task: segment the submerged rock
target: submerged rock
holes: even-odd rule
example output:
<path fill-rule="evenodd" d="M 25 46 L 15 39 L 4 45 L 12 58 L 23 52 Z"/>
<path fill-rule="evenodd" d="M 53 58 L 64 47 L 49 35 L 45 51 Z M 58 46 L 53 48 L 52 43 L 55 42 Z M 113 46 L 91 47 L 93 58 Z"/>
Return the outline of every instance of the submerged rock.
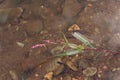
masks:
<path fill-rule="evenodd" d="M 46 63 L 41 66 L 43 66 L 42 69 L 43 67 L 45 72 L 49 72 L 52 71 L 53 73 L 53 75 L 58 75 L 63 71 L 64 67 L 64 66 L 58 63 L 61 62 L 61 58 L 55 58 Z"/>
<path fill-rule="evenodd" d="M 15 8 L 10 8 L 0 9 L 0 23 L 5 23 L 11 20 L 14 20 L 20 17 L 23 11 L 23 9 L 19 7 Z"/>
<path fill-rule="evenodd" d="M 97 70 L 97 68 L 93 67 L 90 67 L 86 68 L 84 71 L 83 69 L 83 74 L 87 76 L 92 76 L 96 74 Z"/>
<path fill-rule="evenodd" d="M 36 34 L 34 33 L 39 33 L 42 29 L 43 28 L 42 21 L 40 20 L 31 20 L 27 21 L 23 21 L 23 23 L 21 25 L 26 31 L 28 34 L 29 35 Z"/>
<path fill-rule="evenodd" d="M 46 74 L 50 73 L 51 78 L 53 76 L 58 76 L 62 71 L 63 73 L 64 67 L 64 65 L 58 63 L 61 62 L 61 58 L 57 57 L 52 59 L 51 59 L 48 61 L 38 66 L 34 71 L 36 73 L 30 74 L 32 75 L 28 78 L 26 79 L 29 80 L 37 80 L 43 78 L 47 78 L 45 77 L 46 75 Z M 34 75 L 37 74 L 41 74 L 37 76 Z M 48 76 L 47 77 L 48 79 Z"/>
<path fill-rule="evenodd" d="M 114 34 L 108 42 L 110 49 L 112 49 L 114 51 L 118 50 L 120 46 L 120 33 L 115 33 L 117 34 Z"/>
<path fill-rule="evenodd" d="M 78 0 L 66 0 L 63 8 L 63 16 L 70 18 L 71 18 L 75 16 L 76 16 L 76 15 L 81 9 L 81 5 L 76 1 Z"/>

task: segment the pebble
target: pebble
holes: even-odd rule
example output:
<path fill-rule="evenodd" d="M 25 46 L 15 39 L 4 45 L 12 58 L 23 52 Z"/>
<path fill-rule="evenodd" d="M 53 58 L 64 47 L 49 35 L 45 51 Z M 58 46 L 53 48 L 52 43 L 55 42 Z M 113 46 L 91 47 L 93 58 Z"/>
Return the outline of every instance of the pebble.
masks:
<path fill-rule="evenodd" d="M 26 21 L 21 24 L 21 25 L 26 31 L 29 35 L 36 34 L 34 33 L 39 33 L 42 29 L 43 28 L 42 21 L 40 20 L 28 20 L 30 21 Z"/>
<path fill-rule="evenodd" d="M 63 80 L 72 80 L 72 77 L 69 75 L 65 75 L 65 77 L 63 77 Z"/>
<path fill-rule="evenodd" d="M 0 23 L 4 23 L 8 22 L 12 20 L 14 20 L 20 17 L 23 11 L 24 10 L 20 7 L 16 7 L 18 8 L 12 8 L 0 9 Z"/>
<path fill-rule="evenodd" d="M 36 73 L 35 76 L 36 77 L 38 77 L 40 75 Z"/>
<path fill-rule="evenodd" d="M 66 0 L 64 4 L 63 10 L 63 14 L 62 12 L 63 16 L 70 18 L 71 18 L 77 14 L 81 9 L 81 5 L 76 1 L 78 0 Z"/>
<path fill-rule="evenodd" d="M 24 43 L 18 42 L 16 42 L 17 45 L 22 48 L 24 47 Z"/>
<path fill-rule="evenodd" d="M 86 68 L 84 71 L 83 69 L 83 74 L 87 76 L 94 76 L 97 72 L 97 68 L 93 67 L 90 67 Z"/>
<path fill-rule="evenodd" d="M 111 47 L 109 48 L 113 50 L 111 51 L 117 51 L 115 50 L 119 49 L 120 45 L 120 40 L 119 42 L 120 38 L 120 33 L 115 33 L 112 37 L 111 35 L 111 39 L 108 41 L 108 45 Z"/>
<path fill-rule="evenodd" d="M 45 74 L 44 78 L 46 78 L 48 80 L 52 80 L 53 76 L 53 72 L 47 72 L 49 73 Z"/>
<path fill-rule="evenodd" d="M 55 76 L 59 75 L 63 70 L 64 68 L 65 67 L 57 62 L 61 62 L 61 58 L 55 58 L 51 60 L 45 64 L 44 64 L 42 68 L 43 68 L 45 72 L 53 72 L 54 77 Z M 47 67 L 44 67 L 45 66 Z"/>
<path fill-rule="evenodd" d="M 12 79 L 15 80 L 19 80 L 18 77 L 18 76 L 14 70 L 10 70 L 9 73 L 10 74 Z"/>
<path fill-rule="evenodd" d="M 74 63 L 71 61 L 67 61 L 66 63 L 68 67 L 74 71 L 78 71 L 77 67 L 76 67 L 75 63 Z"/>
<path fill-rule="evenodd" d="M 80 27 L 76 24 L 73 25 L 68 28 L 68 31 L 76 31 L 80 30 Z"/>

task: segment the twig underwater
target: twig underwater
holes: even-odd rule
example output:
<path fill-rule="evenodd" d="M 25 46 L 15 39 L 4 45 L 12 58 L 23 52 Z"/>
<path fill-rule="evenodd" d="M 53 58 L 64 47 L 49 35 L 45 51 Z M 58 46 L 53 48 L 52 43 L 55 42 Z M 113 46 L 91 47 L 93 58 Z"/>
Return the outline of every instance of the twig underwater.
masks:
<path fill-rule="evenodd" d="M 73 36 L 74 37 L 78 40 L 83 43 L 83 45 L 81 44 L 79 45 L 72 43 L 69 42 L 63 32 L 62 35 L 63 33 L 63 37 L 65 42 L 63 46 L 62 47 L 61 46 L 62 50 L 66 47 L 69 47 L 70 49 L 71 50 L 67 50 L 58 54 L 54 55 L 57 56 L 62 56 L 60 57 L 74 55 L 80 53 L 81 53 L 87 50 L 92 50 L 106 53 L 116 54 L 116 53 L 110 50 L 107 50 L 99 47 L 99 48 L 94 47 L 92 43 L 91 44 L 90 40 L 80 33 L 78 32 L 73 32 L 71 33 Z"/>
<path fill-rule="evenodd" d="M 100 51 L 106 52 L 110 52 L 108 53 L 116 54 L 110 50 L 102 49 L 102 50 L 99 48 L 94 47 L 93 45 L 88 38 L 81 34 L 82 33 L 77 32 L 73 32 L 71 33 L 73 37 L 83 43 L 81 44 L 77 45 L 79 44 L 70 43 L 66 37 L 64 33 L 62 33 L 64 41 L 63 45 L 61 46 L 56 47 L 51 50 L 51 54 L 54 56 L 58 56 L 62 57 L 65 56 L 69 56 L 81 53 L 85 51 L 86 50 L 91 50 L 98 51 L 102 52 Z M 36 44 L 30 48 L 32 48 L 32 49 L 40 47 L 45 47 L 45 49 L 47 45 L 50 44 L 58 44 L 55 42 L 53 42 L 48 39 L 46 40 L 42 40 L 45 42 L 43 43 Z M 66 50 L 65 49 L 65 48 L 70 48 Z M 56 52 L 57 51 L 59 52 Z"/>
<path fill-rule="evenodd" d="M 69 47 L 72 49 L 68 50 L 62 53 L 60 53 L 54 56 L 70 56 L 70 55 L 74 55 L 79 53 L 82 52 L 85 49 L 85 46 L 91 47 L 90 48 L 94 48 L 90 41 L 88 41 L 88 39 L 84 36 L 78 32 L 75 32 L 71 34 L 77 39 L 82 42 L 84 45 L 81 44 L 81 45 L 77 45 L 78 44 L 70 43 L 68 41 L 66 37 L 64 34 L 64 33 L 62 33 L 63 34 L 63 37 L 65 42 L 62 48 Z M 86 45 L 84 46 L 84 45 Z"/>

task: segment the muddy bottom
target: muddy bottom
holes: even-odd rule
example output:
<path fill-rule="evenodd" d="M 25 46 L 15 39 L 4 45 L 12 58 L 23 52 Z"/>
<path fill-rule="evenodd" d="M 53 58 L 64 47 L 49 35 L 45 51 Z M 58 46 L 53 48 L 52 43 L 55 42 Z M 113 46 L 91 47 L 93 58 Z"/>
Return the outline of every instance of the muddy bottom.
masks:
<path fill-rule="evenodd" d="M 118 0 L 24 0 L 0 0 L 0 80 L 120 80 L 120 40 L 120 1 Z M 78 34 L 81 38 L 79 39 L 74 36 Z"/>

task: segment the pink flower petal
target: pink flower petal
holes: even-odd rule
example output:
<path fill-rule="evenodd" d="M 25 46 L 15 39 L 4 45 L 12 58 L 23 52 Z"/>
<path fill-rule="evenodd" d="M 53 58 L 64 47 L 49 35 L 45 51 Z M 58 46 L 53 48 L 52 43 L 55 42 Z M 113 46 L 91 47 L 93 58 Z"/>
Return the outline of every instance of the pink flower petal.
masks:
<path fill-rule="evenodd" d="M 46 44 L 37 44 L 31 47 L 32 48 L 42 47 L 46 47 Z"/>
<path fill-rule="evenodd" d="M 46 43 L 51 44 L 57 44 L 55 42 L 51 42 L 50 40 L 44 40 Z"/>

